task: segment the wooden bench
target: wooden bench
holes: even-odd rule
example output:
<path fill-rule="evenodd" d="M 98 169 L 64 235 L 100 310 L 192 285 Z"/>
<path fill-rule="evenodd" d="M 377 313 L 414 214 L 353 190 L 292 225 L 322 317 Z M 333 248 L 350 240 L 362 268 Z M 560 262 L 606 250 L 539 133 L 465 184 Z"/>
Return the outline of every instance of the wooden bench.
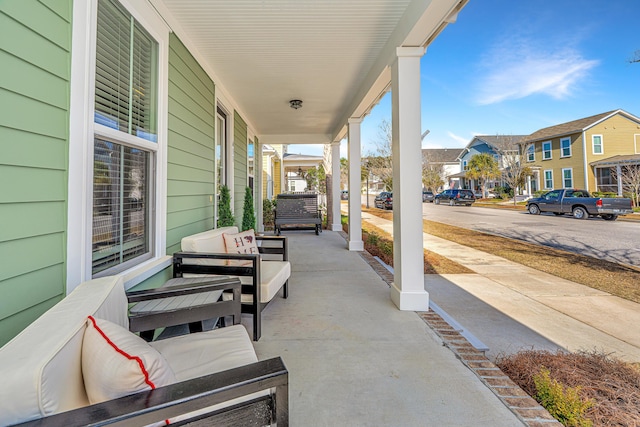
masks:
<path fill-rule="evenodd" d="M 315 230 L 316 235 L 320 234 L 322 221 L 321 213 L 318 208 L 318 199 L 316 194 L 307 193 L 303 194 L 278 194 L 275 212 L 275 229 L 276 235 L 280 235 L 284 225 L 290 230 Z"/>

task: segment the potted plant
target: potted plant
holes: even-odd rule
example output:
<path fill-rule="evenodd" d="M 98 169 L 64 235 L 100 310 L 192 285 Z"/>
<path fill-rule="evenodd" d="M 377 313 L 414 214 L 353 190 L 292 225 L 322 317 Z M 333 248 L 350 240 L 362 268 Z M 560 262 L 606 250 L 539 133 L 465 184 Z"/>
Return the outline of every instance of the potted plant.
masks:
<path fill-rule="evenodd" d="M 228 187 L 225 185 L 220 188 L 220 197 L 218 209 L 218 214 L 217 227 L 234 226 L 234 219 L 233 215 L 231 211 L 231 205 L 230 192 Z"/>
<path fill-rule="evenodd" d="M 243 210 L 243 217 L 242 222 L 241 231 L 245 231 L 251 229 L 255 230 L 256 222 L 254 207 L 253 196 L 251 188 L 247 186 L 245 190 L 245 194 Z"/>

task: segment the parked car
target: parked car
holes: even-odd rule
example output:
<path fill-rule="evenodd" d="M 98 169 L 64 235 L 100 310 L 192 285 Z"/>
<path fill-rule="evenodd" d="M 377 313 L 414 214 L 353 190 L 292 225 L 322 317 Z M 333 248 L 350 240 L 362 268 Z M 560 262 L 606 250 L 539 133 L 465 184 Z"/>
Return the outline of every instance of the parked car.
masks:
<path fill-rule="evenodd" d="M 617 219 L 618 215 L 625 215 L 633 212 L 631 199 L 625 198 L 606 198 L 592 197 L 586 190 L 574 189 L 554 189 L 537 198 L 532 198 L 527 201 L 527 209 L 530 214 L 537 215 L 543 212 L 552 212 L 557 215 L 572 214 L 575 219 L 586 219 L 590 216 L 599 216 L 606 220 L 612 221 Z"/>
<path fill-rule="evenodd" d="M 433 202 L 434 198 L 434 195 L 432 191 L 423 191 L 422 194 L 422 201 L 425 202 Z"/>
<path fill-rule="evenodd" d="M 341 193 L 341 200 L 348 200 L 348 190 L 342 190 Z"/>
<path fill-rule="evenodd" d="M 374 201 L 374 205 L 376 208 L 383 209 L 392 209 L 393 207 L 393 201 L 392 192 L 382 192 L 377 196 L 375 197 Z"/>
<path fill-rule="evenodd" d="M 475 197 L 473 191 L 465 189 L 450 189 L 442 192 L 438 194 L 434 197 L 434 204 L 443 204 L 447 203 L 452 206 L 456 205 L 460 205 L 471 206 L 475 201 Z"/>

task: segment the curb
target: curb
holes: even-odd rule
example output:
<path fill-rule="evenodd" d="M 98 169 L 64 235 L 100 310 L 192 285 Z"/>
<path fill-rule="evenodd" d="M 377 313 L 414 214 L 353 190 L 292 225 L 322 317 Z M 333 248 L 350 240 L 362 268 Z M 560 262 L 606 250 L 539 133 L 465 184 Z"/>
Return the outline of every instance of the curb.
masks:
<path fill-rule="evenodd" d="M 448 323 L 439 315 L 433 311 L 426 312 L 416 312 L 421 318 L 443 341 L 443 345 L 449 348 L 461 362 L 477 376 L 505 405 L 511 411 L 528 427 L 562 427 L 563 425 L 552 417 L 549 412 L 523 390 L 486 357 L 484 352 L 478 350 L 457 330 Z M 393 274 L 369 253 L 365 250 L 359 254 L 389 287 L 393 281 Z M 338 231 L 344 239 L 348 239 L 348 235 L 343 231 Z"/>

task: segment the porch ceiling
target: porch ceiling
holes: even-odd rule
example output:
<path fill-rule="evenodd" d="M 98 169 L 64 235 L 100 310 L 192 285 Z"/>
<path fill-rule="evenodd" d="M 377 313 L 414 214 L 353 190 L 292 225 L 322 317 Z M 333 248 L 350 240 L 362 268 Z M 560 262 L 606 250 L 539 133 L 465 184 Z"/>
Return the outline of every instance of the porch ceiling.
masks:
<path fill-rule="evenodd" d="M 363 117 L 387 90 L 390 82 L 389 68 L 395 56 L 395 48 L 399 46 L 427 46 L 445 26 L 447 21 L 452 22 L 467 0 L 155 0 L 151 0 L 173 30 L 190 48 L 213 76 L 224 99 L 231 99 L 264 143 L 326 143 L 343 138 L 348 117 Z M 303 100 L 303 108 L 295 110 L 288 105 L 291 99 Z"/>

